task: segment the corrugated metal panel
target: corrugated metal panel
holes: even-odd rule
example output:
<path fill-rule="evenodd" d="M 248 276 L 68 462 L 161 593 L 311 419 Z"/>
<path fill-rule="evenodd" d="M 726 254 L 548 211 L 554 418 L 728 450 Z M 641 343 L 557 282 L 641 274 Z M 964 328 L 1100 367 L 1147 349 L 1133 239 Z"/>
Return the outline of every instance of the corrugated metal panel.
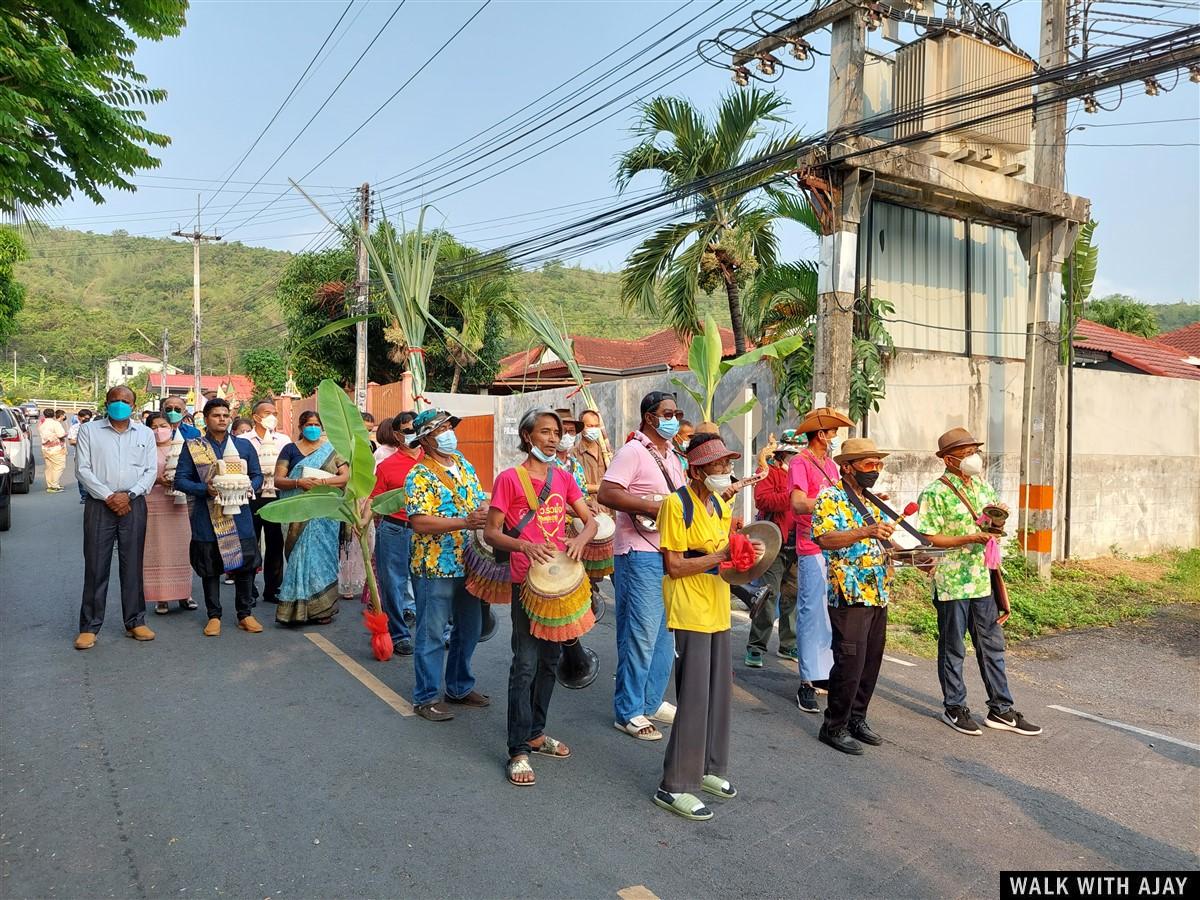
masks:
<path fill-rule="evenodd" d="M 926 79 L 926 51 L 929 46 L 929 40 L 919 40 L 900 48 L 895 55 L 896 62 L 893 71 L 893 100 L 895 111 L 900 112 L 914 109 L 923 103 Z M 925 130 L 925 117 L 918 117 L 911 120 L 897 124 L 895 128 L 896 137 L 906 137 Z"/>
<path fill-rule="evenodd" d="M 889 301 L 895 306 L 894 319 L 902 320 L 889 323 L 888 328 L 897 348 L 965 353 L 965 223 L 960 220 L 876 201 L 872 207 L 870 244 L 872 295 Z"/>
<path fill-rule="evenodd" d="M 1024 336 L 1027 315 L 1028 265 L 1020 249 L 1016 231 L 974 223 L 971 230 L 972 275 L 971 312 L 972 331 L 971 354 L 1020 359 L 1025 356 Z"/>

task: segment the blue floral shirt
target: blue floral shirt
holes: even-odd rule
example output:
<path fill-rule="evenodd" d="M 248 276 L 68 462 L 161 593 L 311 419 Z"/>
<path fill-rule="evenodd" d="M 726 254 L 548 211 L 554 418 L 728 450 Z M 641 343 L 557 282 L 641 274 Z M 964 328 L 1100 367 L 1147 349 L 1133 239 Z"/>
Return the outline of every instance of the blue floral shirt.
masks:
<path fill-rule="evenodd" d="M 877 539 L 866 538 L 840 550 L 823 550 L 828 567 L 828 605 L 833 607 L 848 606 L 887 606 L 892 574 L 881 543 Z M 812 518 L 812 533 L 815 538 L 831 533 L 865 527 L 868 523 L 848 499 L 844 486 L 839 480 L 836 486 L 826 487 L 818 494 Z M 883 521 L 883 514 L 877 513 L 875 521 Z"/>
<path fill-rule="evenodd" d="M 447 518 L 464 518 L 472 511 L 487 501 L 474 468 L 461 453 L 455 452 L 456 464 L 451 471 L 427 456 L 409 472 L 404 485 L 407 499 L 406 512 L 411 522 L 413 516 L 426 515 Z M 434 535 L 412 534 L 411 572 L 418 577 L 465 577 L 464 552 L 470 535 L 464 530 Z M 453 492 L 435 472 L 435 468 L 448 482 L 454 485 Z"/>

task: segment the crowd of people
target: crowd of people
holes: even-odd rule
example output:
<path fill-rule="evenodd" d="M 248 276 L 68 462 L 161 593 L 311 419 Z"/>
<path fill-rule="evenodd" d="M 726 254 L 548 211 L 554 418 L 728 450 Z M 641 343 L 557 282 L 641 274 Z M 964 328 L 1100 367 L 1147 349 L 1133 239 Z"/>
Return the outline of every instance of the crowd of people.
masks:
<path fill-rule="evenodd" d="M 443 409 L 403 413 L 376 425 L 368 415 L 376 467 L 376 496 L 403 488 L 404 506 L 376 520 L 373 559 L 395 653 L 413 659 L 413 709 L 423 719 L 439 723 L 492 702 L 478 687 L 472 662 L 490 613 L 474 575 L 482 552 L 502 583 L 485 600 L 511 605 L 511 658 L 507 696 L 507 780 L 515 786 L 533 786 L 535 757 L 570 758 L 573 749 L 546 731 L 561 656 L 604 613 L 597 584 L 608 572 L 592 568 L 581 590 L 566 582 L 597 541 L 610 540 L 617 650 L 613 727 L 636 741 L 655 742 L 670 733 L 654 804 L 690 820 L 706 820 L 714 813 L 697 794 L 731 800 L 729 745 L 733 665 L 731 601 L 737 595 L 751 610 L 744 666 L 761 667 L 778 622 L 777 656 L 797 664 L 797 709 L 824 716 L 818 739 L 851 756 L 883 742 L 866 718 L 883 656 L 889 597 L 897 564 L 932 566 L 931 593 L 939 630 L 938 666 L 945 724 L 966 736 L 983 734 L 966 704 L 964 635 L 970 634 L 987 696 L 983 726 L 1029 736 L 1042 731 L 1015 710 L 1006 675 L 1003 624 L 1008 615 L 990 516 L 1004 509 L 983 476 L 982 443 L 961 427 L 943 434 L 935 451 L 945 471 L 923 491 L 908 522 L 874 489 L 889 453 L 863 437 L 841 437 L 855 423 L 835 409 L 814 409 L 763 449 L 754 475 L 737 482 L 731 473 L 740 454 L 727 446 L 715 425 L 686 423 L 672 394 L 654 391 L 641 399 L 639 423 L 614 450 L 597 410 L 531 409 L 518 422 L 519 464 L 498 474 L 489 495 L 457 441 L 458 417 Z M 140 424 L 132 420 L 134 393 L 122 385 L 108 391 L 104 414 L 80 424 L 74 435 L 77 477 L 84 493 L 84 586 L 76 649 L 91 650 L 102 624 L 114 545 L 119 560 L 123 625 L 133 640 L 153 641 L 146 610 L 194 609 L 192 574 L 201 578 L 208 637 L 221 634 L 221 583 L 233 583 L 237 628 L 252 634 L 264 631 L 254 614 L 259 599 L 273 606 L 280 626 L 327 624 L 347 594 L 341 525 L 321 517 L 283 526 L 262 519 L 262 509 L 278 497 L 348 482 L 349 465 L 330 444 L 317 412 L 302 413 L 294 439 L 278 430 L 275 404 L 261 399 L 246 419 L 234 418 L 226 400 L 208 399 L 202 421 L 190 424 L 182 398 L 169 397 Z M 220 460 L 236 456 L 245 466 L 254 500 L 227 516 L 212 481 Z M 744 523 L 733 516 L 736 495 L 752 488 L 760 522 Z M 666 698 L 674 674 L 675 704 Z"/>

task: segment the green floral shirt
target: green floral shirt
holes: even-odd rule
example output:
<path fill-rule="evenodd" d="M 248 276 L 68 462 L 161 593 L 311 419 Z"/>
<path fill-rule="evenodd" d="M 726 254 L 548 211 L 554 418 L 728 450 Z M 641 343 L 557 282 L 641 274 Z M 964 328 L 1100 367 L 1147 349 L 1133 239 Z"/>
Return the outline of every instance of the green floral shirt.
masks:
<path fill-rule="evenodd" d="M 984 546 L 975 544 L 947 552 L 940 560 L 935 570 L 936 597 L 940 600 L 956 600 L 986 597 L 991 593 L 990 573 L 984 562 Z M 967 508 L 951 488 L 938 479 L 921 493 L 919 500 L 919 530 L 924 533 L 957 536 L 975 533 L 980 530 Z M 981 513 L 984 506 L 998 502 L 997 494 L 987 482 L 975 476 L 966 484 L 957 476 L 946 471 L 945 475 L 968 499 L 977 514 Z"/>
<path fill-rule="evenodd" d="M 886 606 L 893 573 L 879 540 L 865 538 L 843 549 L 823 551 L 828 569 L 828 605 L 833 607 L 850 606 Z M 864 527 L 868 524 L 848 499 L 843 485 L 840 480 L 836 486 L 826 487 L 818 494 L 812 516 L 812 533 L 814 538 L 835 532 Z M 881 512 L 872 509 L 876 522 L 885 520 Z"/>

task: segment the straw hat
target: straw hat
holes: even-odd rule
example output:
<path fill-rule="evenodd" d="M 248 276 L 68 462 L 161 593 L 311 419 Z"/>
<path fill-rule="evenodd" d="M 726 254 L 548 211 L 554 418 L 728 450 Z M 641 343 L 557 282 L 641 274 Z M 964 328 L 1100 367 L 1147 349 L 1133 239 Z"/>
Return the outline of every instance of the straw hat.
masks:
<path fill-rule="evenodd" d="M 583 428 L 582 422 L 576 417 L 571 409 L 567 408 L 561 408 L 555 410 L 564 425 L 568 423 L 574 424 L 577 432 L 581 432 Z"/>
<path fill-rule="evenodd" d="M 865 458 L 884 458 L 890 454 L 886 451 L 880 450 L 871 438 L 849 438 L 842 442 L 838 455 L 834 457 L 834 462 L 839 466 Z"/>
<path fill-rule="evenodd" d="M 942 459 L 950 451 L 966 446 L 978 447 L 983 445 L 982 441 L 975 440 L 968 430 L 962 427 L 956 427 L 941 435 L 938 440 L 938 450 L 935 455 Z"/>
<path fill-rule="evenodd" d="M 848 416 L 830 407 L 821 407 L 808 412 L 796 428 L 797 432 L 801 434 L 844 427 L 852 427 L 854 423 Z"/>

